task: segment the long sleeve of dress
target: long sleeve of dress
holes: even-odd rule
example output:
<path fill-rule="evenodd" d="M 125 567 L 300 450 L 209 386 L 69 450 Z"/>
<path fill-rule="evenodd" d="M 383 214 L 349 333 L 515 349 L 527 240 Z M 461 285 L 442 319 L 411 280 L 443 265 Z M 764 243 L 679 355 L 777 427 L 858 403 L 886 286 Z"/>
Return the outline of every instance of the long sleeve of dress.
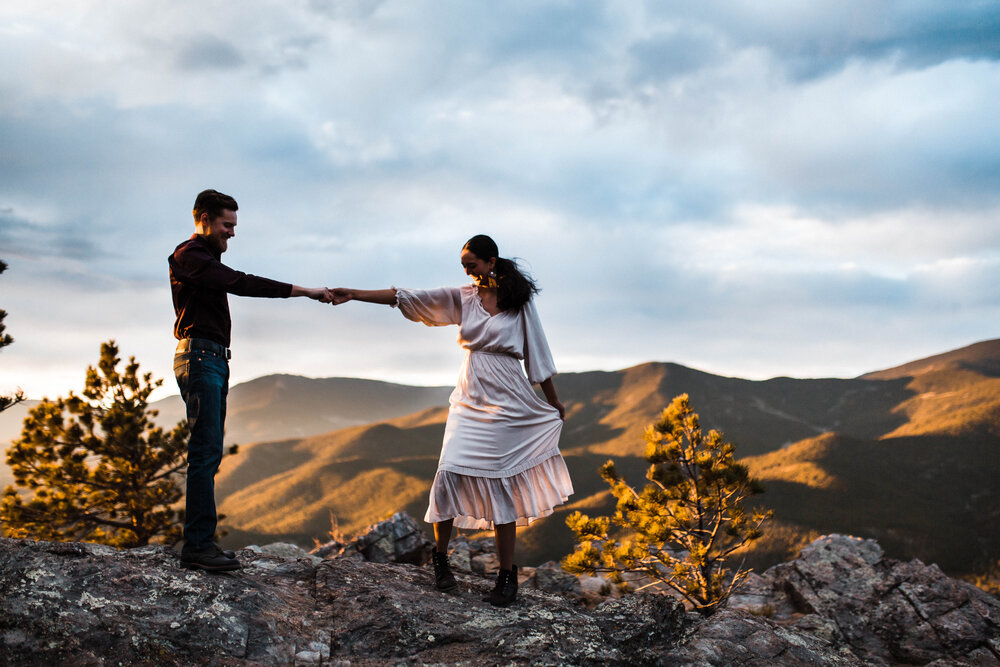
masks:
<path fill-rule="evenodd" d="M 531 384 L 538 384 L 555 375 L 557 371 L 536 309 L 533 300 L 528 300 L 522 308 L 522 316 L 524 320 L 525 339 L 524 346 L 524 363 L 527 376 Z"/>
<path fill-rule="evenodd" d="M 456 325 L 461 323 L 462 317 L 462 305 L 460 288 L 455 287 L 444 287 L 426 290 L 419 290 L 399 288 L 395 288 L 398 306 L 401 312 L 406 318 L 416 322 L 421 322 L 428 326 Z"/>

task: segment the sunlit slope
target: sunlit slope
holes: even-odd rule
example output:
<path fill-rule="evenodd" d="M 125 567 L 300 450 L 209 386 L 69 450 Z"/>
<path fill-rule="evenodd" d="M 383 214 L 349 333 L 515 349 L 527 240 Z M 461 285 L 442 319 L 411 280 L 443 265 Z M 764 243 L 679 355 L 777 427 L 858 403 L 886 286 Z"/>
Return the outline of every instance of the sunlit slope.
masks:
<path fill-rule="evenodd" d="M 643 432 L 676 395 L 686 392 L 702 420 L 702 427 L 721 429 L 738 447 L 743 456 L 765 453 L 799 440 L 835 430 L 857 437 L 877 437 L 905 422 L 905 415 L 893 413 L 893 409 L 912 395 L 905 379 L 878 380 L 858 379 L 805 379 L 775 378 L 764 382 L 718 376 L 670 363 L 649 363 L 616 372 L 567 374 L 558 377 L 560 396 L 571 406 L 562 443 L 564 450 L 574 449 L 611 455 L 630 454 L 640 456 L 644 450 Z"/>
<path fill-rule="evenodd" d="M 903 367 L 851 379 L 774 379 L 760 382 L 716 376 L 674 364 L 650 363 L 619 371 L 563 374 L 556 381 L 569 410 L 561 444 L 577 493 L 553 516 L 522 531 L 518 559 L 529 564 L 565 555 L 573 541 L 562 520 L 574 509 L 597 513 L 610 513 L 612 501 L 595 470 L 609 457 L 634 484 L 643 482 L 643 431 L 675 394 L 689 393 L 705 427 L 723 430 L 768 488 L 761 500 L 777 513 L 770 535 L 750 556 L 758 566 L 784 559 L 817 534 L 838 531 L 879 538 L 893 557 L 920 557 L 956 573 L 971 571 L 1000 556 L 1000 507 L 997 503 L 998 419 L 1000 415 L 1000 380 L 992 370 L 1000 366 L 1000 345 L 995 340 Z M 342 429 L 320 436 L 254 444 L 227 460 L 217 482 L 232 544 L 287 538 L 306 545 L 328 533 L 331 511 L 348 535 L 400 508 L 421 518 L 436 464 L 446 413 L 442 407 L 379 423 Z"/>
<path fill-rule="evenodd" d="M 12 441 L 20 436 L 23 422 L 30 409 L 36 406 L 41 401 L 31 400 L 16 404 L 0 413 L 0 448 L 5 452 L 7 447 Z M 13 475 L 6 463 L 5 455 L 0 457 L 0 491 L 10 485 L 14 483 Z"/>
<path fill-rule="evenodd" d="M 288 539 L 307 544 L 314 538 L 322 538 L 329 532 L 331 513 L 345 533 L 351 534 L 396 511 L 403 509 L 422 517 L 430 482 L 435 471 L 446 415 L 446 408 L 437 408 L 383 423 L 347 428 L 323 435 L 301 439 L 256 443 L 242 448 L 238 455 L 226 458 L 216 480 L 216 492 L 221 512 L 227 515 L 226 525 L 237 535 L 265 536 L 269 539 Z"/>
<path fill-rule="evenodd" d="M 923 434 L 1000 436 L 1000 340 L 990 340 L 896 368 L 869 374 L 862 378 L 906 383 L 908 398 L 897 405 L 893 411 L 903 419 L 898 428 L 885 434 L 890 437 Z"/>
<path fill-rule="evenodd" d="M 230 387 L 227 402 L 226 443 L 245 443 L 316 435 L 340 428 L 374 422 L 445 404 L 451 387 L 420 387 L 354 378 L 311 378 L 289 375 L 270 375 Z M 179 396 L 171 396 L 150 406 L 160 411 L 158 423 L 171 426 L 184 418 L 184 406 Z"/>
<path fill-rule="evenodd" d="M 890 555 L 901 558 L 918 557 L 954 573 L 968 573 L 982 569 L 1000 557 L 1000 504 L 996 493 L 1000 465 L 997 439 L 930 435 L 858 440 L 835 434 L 828 434 L 799 442 L 784 450 L 744 460 L 764 483 L 767 491 L 760 501 L 773 509 L 787 531 L 759 543 L 758 548 L 780 560 L 800 545 L 794 536 L 837 532 L 877 538 Z"/>
<path fill-rule="evenodd" d="M 774 508 L 795 533 L 847 532 L 877 538 L 890 554 L 936 562 L 947 571 L 960 574 L 981 571 L 1000 556 L 1000 341 L 988 341 L 895 368 L 865 375 L 860 379 L 904 383 L 906 397 L 889 410 L 899 423 L 876 438 L 855 439 L 836 432 L 800 441 L 785 449 L 745 460 L 765 483 L 768 491 L 761 501 Z M 762 550 L 785 553 L 773 539 L 762 544 Z"/>

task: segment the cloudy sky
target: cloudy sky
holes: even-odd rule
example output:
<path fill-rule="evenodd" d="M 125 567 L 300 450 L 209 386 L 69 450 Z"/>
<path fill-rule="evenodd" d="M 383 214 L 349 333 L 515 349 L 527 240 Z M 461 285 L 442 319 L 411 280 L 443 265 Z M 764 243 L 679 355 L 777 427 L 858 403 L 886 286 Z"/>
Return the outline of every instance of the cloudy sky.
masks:
<path fill-rule="evenodd" d="M 659 3 L 655 2 L 308 0 L 289 1 L 6 0 L 0 9 L 0 255 L 11 267 L 0 278 L 0 303 L 15 344 L 0 352 L 0 392 L 21 386 L 33 397 L 62 395 L 79 387 L 103 340 L 114 339 L 172 392 L 172 320 L 166 257 L 193 229 L 190 211 L 196 192 L 211 186 L 238 198 L 240 224 L 223 260 L 234 268 L 307 286 L 428 287 L 466 282 L 457 257 L 462 243 L 476 232 L 493 234 L 503 254 L 520 258 L 543 288 L 537 302 L 560 370 L 616 369 L 650 360 L 673 361 L 715 373 L 759 379 L 780 375 L 848 377 L 1000 336 L 1000 2 L 889 0 Z M 233 383 L 276 372 L 319 376 L 358 376 L 421 384 L 450 384 L 461 362 L 453 329 L 428 329 L 379 306 L 233 298 Z"/>

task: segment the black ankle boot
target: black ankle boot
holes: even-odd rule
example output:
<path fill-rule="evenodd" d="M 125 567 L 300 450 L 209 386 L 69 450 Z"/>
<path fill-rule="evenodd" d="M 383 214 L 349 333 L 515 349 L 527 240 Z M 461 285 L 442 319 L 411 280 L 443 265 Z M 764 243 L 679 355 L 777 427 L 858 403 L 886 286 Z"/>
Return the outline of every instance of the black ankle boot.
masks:
<path fill-rule="evenodd" d="M 433 556 L 433 561 L 435 572 L 435 584 L 437 589 L 444 591 L 454 589 L 458 584 L 450 568 L 447 554 L 445 554 L 434 551 Z"/>
<path fill-rule="evenodd" d="M 517 566 L 513 565 L 511 570 L 499 570 L 495 587 L 486 600 L 495 606 L 505 606 L 510 604 L 516 600 L 518 587 L 517 572 Z"/>

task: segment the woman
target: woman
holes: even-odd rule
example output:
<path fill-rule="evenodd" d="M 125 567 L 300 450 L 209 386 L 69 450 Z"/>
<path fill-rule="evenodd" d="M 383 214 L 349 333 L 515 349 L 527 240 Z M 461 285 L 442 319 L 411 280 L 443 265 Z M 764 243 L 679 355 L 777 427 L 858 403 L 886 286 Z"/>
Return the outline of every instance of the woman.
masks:
<path fill-rule="evenodd" d="M 456 288 L 360 290 L 342 288 L 334 290 L 335 304 L 353 300 L 398 306 L 405 317 L 432 326 L 459 325 L 458 342 L 467 352 L 450 404 L 438 470 L 433 481 L 425 520 L 434 524 L 436 547 L 433 557 L 437 589 L 448 590 L 458 586 L 448 564 L 447 550 L 453 526 L 469 529 L 494 529 L 500 567 L 495 587 L 487 600 L 498 607 L 512 603 L 517 595 L 517 569 L 513 562 L 517 527 L 549 514 L 574 492 L 558 443 L 565 411 L 551 378 L 557 373 L 531 297 L 539 290 L 511 259 L 500 258 L 496 243 L 489 236 L 477 235 L 467 242 L 460 253 L 462 266 L 475 283 Z M 546 401 L 536 396 L 531 384 L 540 384 Z"/>

